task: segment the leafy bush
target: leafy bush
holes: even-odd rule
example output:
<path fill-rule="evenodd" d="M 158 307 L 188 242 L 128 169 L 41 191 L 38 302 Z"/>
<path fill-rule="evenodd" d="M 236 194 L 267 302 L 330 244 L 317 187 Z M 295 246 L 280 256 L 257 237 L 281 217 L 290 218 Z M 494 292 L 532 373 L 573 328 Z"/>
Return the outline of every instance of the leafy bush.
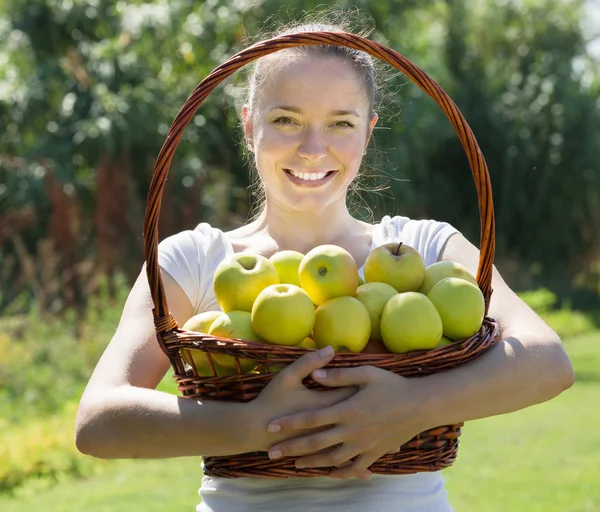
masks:
<path fill-rule="evenodd" d="M 0 320 L 0 416 L 12 423 L 20 423 L 26 416 L 23 412 L 29 409 L 39 415 L 49 415 L 60 409 L 65 403 L 78 399 L 100 356 L 115 331 L 127 290 L 122 281 L 118 289 L 118 298 L 113 302 L 109 301 L 103 284 L 97 297 L 92 298 L 85 317 L 80 320 L 74 311 L 68 311 L 60 318 L 48 315 L 41 315 L 34 309 L 27 315 Z"/>
<path fill-rule="evenodd" d="M 30 421 L 26 424 L 12 425 L 5 419 L 0 420 L 0 429 L 3 433 L 0 448 L 0 493 L 11 494 L 26 481 L 37 480 L 37 486 L 50 486 L 65 475 L 88 476 L 108 462 L 83 456 L 74 445 L 74 430 L 77 401 L 70 401 L 59 413 L 47 418 Z"/>

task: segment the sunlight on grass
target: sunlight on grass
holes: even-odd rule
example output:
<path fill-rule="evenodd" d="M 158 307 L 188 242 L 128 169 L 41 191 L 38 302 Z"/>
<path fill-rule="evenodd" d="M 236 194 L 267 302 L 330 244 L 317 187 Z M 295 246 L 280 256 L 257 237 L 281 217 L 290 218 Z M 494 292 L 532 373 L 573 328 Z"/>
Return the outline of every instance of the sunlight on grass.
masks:
<path fill-rule="evenodd" d="M 596 405 L 600 390 L 600 332 L 568 340 L 566 347 L 575 366 L 578 379 L 573 387 L 554 400 L 516 413 L 470 422 L 464 428 L 458 459 L 454 466 L 444 472 L 451 501 L 457 512 L 525 511 L 530 512 L 594 512 L 600 509 L 600 488 L 597 483 L 600 454 L 594 447 L 600 445 L 600 431 L 593 426 L 600 422 L 600 410 Z M 103 462 L 95 475 L 85 479 L 65 478 L 52 487 L 31 482 L 19 491 L 17 499 L 0 498 L 0 511 L 9 512 L 84 510 L 88 512 L 137 512 L 192 511 L 199 500 L 197 492 L 202 477 L 199 457 L 163 460 L 127 460 Z M 168 392 L 176 392 L 176 387 L 169 371 L 159 388 Z"/>

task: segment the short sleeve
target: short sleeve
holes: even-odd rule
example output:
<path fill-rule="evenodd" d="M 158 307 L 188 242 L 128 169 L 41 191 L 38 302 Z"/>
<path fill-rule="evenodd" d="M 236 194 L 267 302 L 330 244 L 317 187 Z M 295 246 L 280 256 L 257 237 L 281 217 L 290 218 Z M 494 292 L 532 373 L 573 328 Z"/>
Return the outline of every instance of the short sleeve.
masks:
<path fill-rule="evenodd" d="M 379 235 L 381 238 L 378 245 L 385 243 L 396 241 L 401 241 L 414 248 L 420 253 L 426 266 L 428 266 L 436 262 L 442 249 L 450 236 L 459 232 L 455 227 L 448 223 L 429 219 L 421 219 L 417 220 L 399 216 L 392 217 L 386 216 L 381 220 L 381 229 Z"/>
<path fill-rule="evenodd" d="M 185 293 L 193 307 L 194 315 L 207 310 L 219 310 L 214 296 L 213 285 L 213 278 L 216 267 L 227 255 L 230 251 L 224 233 L 206 223 L 201 223 L 193 230 L 183 231 L 164 239 L 158 246 L 158 265 L 171 276 L 179 285 Z"/>

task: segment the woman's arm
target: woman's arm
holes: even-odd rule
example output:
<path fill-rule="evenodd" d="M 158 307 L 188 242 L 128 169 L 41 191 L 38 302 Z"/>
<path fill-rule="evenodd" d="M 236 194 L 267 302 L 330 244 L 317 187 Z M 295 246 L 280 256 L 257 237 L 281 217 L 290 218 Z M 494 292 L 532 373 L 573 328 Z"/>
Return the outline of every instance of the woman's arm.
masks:
<path fill-rule="evenodd" d="M 321 359 L 319 352 L 311 352 L 303 356 L 275 377 L 257 399 L 250 403 L 225 402 L 184 398 L 154 390 L 171 365 L 159 346 L 154 329 L 152 313 L 153 305 L 145 272 L 141 273 L 129 295 L 117 331 L 100 360 L 81 399 L 76 420 L 76 444 L 80 452 L 100 458 L 167 458 L 183 456 L 223 456 L 255 451 L 266 451 L 274 438 L 265 431 L 267 422 L 278 415 L 330 406 L 351 396 L 356 390 L 351 387 L 323 392 L 306 389 L 301 381 L 315 369 L 324 366 L 332 357 L 333 353 Z M 170 310 L 180 326 L 192 315 L 192 307 L 185 293 L 167 273 L 163 271 L 163 280 Z M 275 440 L 285 439 L 287 434 L 281 433 Z"/>
<path fill-rule="evenodd" d="M 431 418 L 432 426 L 451 424 L 511 412 L 549 400 L 570 387 L 574 381 L 573 368 L 557 334 L 507 286 L 498 271 L 494 268 L 489 316 L 497 320 L 501 328 L 500 339 L 491 349 L 475 360 L 448 372 L 443 372 L 420 379 L 418 392 L 423 404 L 423 414 Z M 449 239 L 439 259 L 455 261 L 464 264 L 475 276 L 480 252 L 459 233 Z"/>
<path fill-rule="evenodd" d="M 378 368 L 366 366 L 354 368 L 330 369 L 323 375 L 313 374 L 314 379 L 328 386 L 358 386 L 359 391 L 347 400 L 332 407 L 278 418 L 270 423 L 270 430 L 291 435 L 305 429 L 331 427 L 326 431 L 272 444 L 271 456 L 303 456 L 296 460 L 297 467 L 325 467 L 347 465 L 331 472 L 331 476 L 340 478 L 363 477 L 366 469 L 379 457 L 405 443 L 418 433 L 431 428 L 514 411 L 551 399 L 574 383 L 574 371 L 559 338 L 504 282 L 495 268 L 489 315 L 497 320 L 501 327 L 501 338 L 493 347 L 476 359 L 451 370 L 425 377 L 408 379 Z M 450 238 L 440 258 L 460 262 L 475 274 L 480 252 L 459 233 Z M 347 464 L 355 456 L 355 462 Z"/>
<path fill-rule="evenodd" d="M 80 402 L 76 422 L 76 445 L 82 453 L 101 458 L 153 458 L 240 453 L 246 451 L 245 436 L 239 436 L 239 427 L 247 420 L 245 404 L 190 400 L 154 390 L 170 367 L 169 360 L 159 346 L 154 328 L 152 311 L 153 305 L 144 269 L 137 279 L 128 298 L 117 330 L 94 371 Z M 169 307 L 178 324 L 182 325 L 192 314 L 192 307 L 185 293 L 167 273 L 162 272 Z"/>

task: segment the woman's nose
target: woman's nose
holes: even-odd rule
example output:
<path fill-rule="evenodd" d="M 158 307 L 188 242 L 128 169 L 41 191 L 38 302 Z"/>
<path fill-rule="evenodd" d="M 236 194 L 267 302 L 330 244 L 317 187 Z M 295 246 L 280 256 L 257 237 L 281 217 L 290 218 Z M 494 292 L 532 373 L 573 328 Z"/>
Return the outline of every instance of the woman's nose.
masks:
<path fill-rule="evenodd" d="M 318 129 L 308 129 L 305 133 L 298 147 L 298 154 L 299 156 L 308 160 L 317 161 L 327 156 L 327 145 L 325 139 Z"/>

